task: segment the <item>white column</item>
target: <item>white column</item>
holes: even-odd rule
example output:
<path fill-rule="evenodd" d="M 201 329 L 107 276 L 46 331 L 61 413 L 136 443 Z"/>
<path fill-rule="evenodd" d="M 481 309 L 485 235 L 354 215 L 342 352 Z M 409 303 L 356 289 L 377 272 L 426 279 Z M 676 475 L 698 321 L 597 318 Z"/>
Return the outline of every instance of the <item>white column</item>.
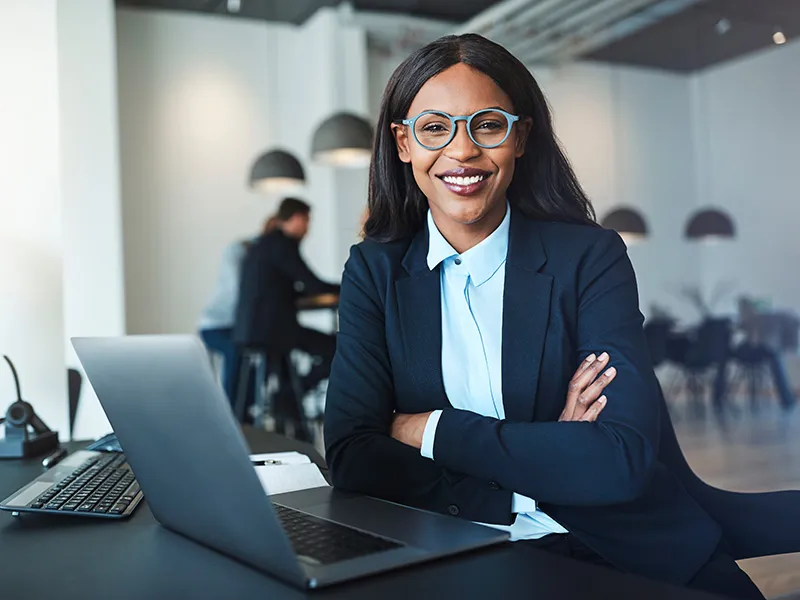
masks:
<path fill-rule="evenodd" d="M 308 200 L 313 207 L 311 232 L 303 245 L 303 253 L 311 266 L 322 277 L 332 281 L 339 281 L 349 248 L 356 240 L 360 216 L 367 199 L 367 169 L 341 169 L 313 163 L 310 153 L 311 141 L 317 126 L 326 118 L 339 111 L 345 111 L 368 117 L 367 66 L 366 32 L 356 25 L 343 22 L 341 13 L 333 9 L 320 9 L 290 38 L 272 39 L 272 53 L 277 59 L 278 69 L 270 91 L 276 100 L 275 127 L 277 144 L 290 150 L 300 157 L 306 168 L 308 185 L 299 195 Z M 300 317 L 306 325 L 322 329 L 330 328 L 330 316 L 323 314 L 305 314 Z"/>
<path fill-rule="evenodd" d="M 67 363 L 71 367 L 81 367 L 69 340 L 72 336 L 103 336 L 124 334 L 125 326 L 117 102 L 117 76 L 115 12 L 113 0 L 58 0 L 58 55 L 60 102 L 61 180 L 63 215 L 64 321 Z M 85 376 L 75 428 L 75 438 L 96 437 L 110 430 L 104 413 Z"/>
<path fill-rule="evenodd" d="M 22 393 L 48 425 L 65 437 L 67 422 L 67 404 L 64 341 L 62 268 L 61 194 L 59 182 L 59 92 L 56 0 L 13 2 L 5 0 L 0 3 L 0 353 L 9 354 L 16 363 L 22 382 Z M 0 368 L 0 411 L 4 411 L 13 398 L 13 384 L 4 363 Z"/>

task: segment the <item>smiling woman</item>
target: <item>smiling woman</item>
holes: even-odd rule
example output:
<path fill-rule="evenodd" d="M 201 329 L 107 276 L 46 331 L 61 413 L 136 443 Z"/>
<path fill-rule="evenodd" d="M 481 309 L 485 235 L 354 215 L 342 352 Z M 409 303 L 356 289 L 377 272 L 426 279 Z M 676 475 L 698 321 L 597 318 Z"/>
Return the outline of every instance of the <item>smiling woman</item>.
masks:
<path fill-rule="evenodd" d="M 443 38 L 410 57 L 394 73 L 387 86 L 379 119 L 370 174 L 370 217 L 364 230 L 369 238 L 385 241 L 407 237 L 422 229 L 429 206 L 439 226 L 448 229 L 447 220 L 469 225 L 469 239 L 480 241 L 502 221 L 506 198 L 526 216 L 581 223 L 593 223 L 594 213 L 554 135 L 550 113 L 544 96 L 527 68 L 503 48 L 477 36 L 465 35 L 458 38 Z"/>
<path fill-rule="evenodd" d="M 371 165 L 366 240 L 353 248 L 344 272 L 340 301 L 340 332 L 327 394 L 325 424 L 326 456 L 335 486 L 505 529 L 517 543 L 648 577 L 743 598 L 763 598 L 735 563 L 716 523 L 678 481 L 667 455 L 660 455 L 661 396 L 644 337 L 635 276 L 620 235 L 595 225 L 592 208 L 556 140 L 546 100 L 530 72 L 505 49 L 475 34 L 445 37 L 412 54 L 394 73 L 384 94 Z"/>

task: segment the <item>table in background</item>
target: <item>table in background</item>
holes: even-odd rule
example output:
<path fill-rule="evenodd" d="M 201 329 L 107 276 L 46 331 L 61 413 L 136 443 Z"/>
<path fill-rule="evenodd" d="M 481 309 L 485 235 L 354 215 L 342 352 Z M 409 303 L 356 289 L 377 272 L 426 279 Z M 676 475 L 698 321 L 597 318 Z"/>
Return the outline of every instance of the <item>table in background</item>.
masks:
<path fill-rule="evenodd" d="M 599 598 L 665 600 L 708 600 L 711 596 L 626 575 L 511 544 L 441 560 L 313 592 L 301 591 L 160 527 L 144 501 L 128 521 L 34 515 L 15 518 L 0 510 L 0 597 L 12 600 L 23 600 L 47 598 L 136 600 L 180 597 L 194 600 L 238 598 L 300 599 L 305 598 L 364 600 L 466 598 L 523 598 L 552 599 Z M 6 497 L 41 472 L 40 459 L 20 461 L 0 460 L 0 497 Z M 298 451 L 309 454 L 318 465 L 324 466 L 322 459 L 309 445 L 262 431 L 248 430 L 244 432 L 253 452 Z M 82 444 L 67 444 L 72 451 Z"/>
<path fill-rule="evenodd" d="M 339 295 L 331 293 L 310 296 L 304 296 L 299 298 L 296 304 L 298 311 L 303 312 L 326 310 L 330 310 L 332 314 L 332 332 L 338 331 L 338 317 Z"/>

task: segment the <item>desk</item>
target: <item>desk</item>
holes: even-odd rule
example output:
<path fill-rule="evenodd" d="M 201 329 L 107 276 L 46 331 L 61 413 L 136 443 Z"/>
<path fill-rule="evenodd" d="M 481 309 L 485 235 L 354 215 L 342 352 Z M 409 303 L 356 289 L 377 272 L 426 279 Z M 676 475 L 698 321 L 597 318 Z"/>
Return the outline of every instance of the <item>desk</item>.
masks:
<path fill-rule="evenodd" d="M 338 317 L 339 295 L 331 293 L 300 297 L 296 303 L 298 311 L 306 312 L 311 311 L 328 310 L 332 311 L 333 319 L 332 324 L 333 332 L 338 331 Z"/>
<path fill-rule="evenodd" d="M 511 544 L 463 555 L 315 592 L 302 592 L 160 527 L 144 502 L 127 522 L 96 521 L 77 517 L 53 518 L 45 515 L 16 518 L 0 510 L 0 597 L 10 600 L 53 598 L 75 599 L 158 600 L 169 598 L 210 599 L 297 599 L 306 598 L 359 600 L 481 598 L 591 599 L 598 598 L 665 600 L 708 600 L 711 596 L 640 579 Z M 41 472 L 40 460 L 0 461 L 0 496 L 5 497 Z M 321 459 L 310 446 L 269 433 L 252 430 L 245 433 L 253 452 L 297 450 L 309 453 L 318 463 Z"/>

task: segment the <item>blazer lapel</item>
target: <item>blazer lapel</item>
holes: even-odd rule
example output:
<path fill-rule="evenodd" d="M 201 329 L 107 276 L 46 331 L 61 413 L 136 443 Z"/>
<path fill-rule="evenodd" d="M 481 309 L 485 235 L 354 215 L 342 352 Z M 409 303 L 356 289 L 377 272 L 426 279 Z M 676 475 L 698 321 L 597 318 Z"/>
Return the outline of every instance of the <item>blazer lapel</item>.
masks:
<path fill-rule="evenodd" d="M 515 214 L 513 210 L 506 267 L 503 306 L 502 347 L 502 378 L 503 400 L 506 418 L 511 421 L 528 422 L 533 420 L 534 411 L 545 338 L 549 319 L 552 287 L 552 277 L 538 272 L 546 261 L 546 254 L 534 222 Z"/>
<path fill-rule="evenodd" d="M 410 276 L 395 281 L 396 290 L 408 372 L 413 381 L 413 389 L 425 397 L 432 409 L 450 407 L 444 388 L 441 366 L 442 338 L 440 269 L 429 270 L 427 264 L 428 235 L 427 228 L 414 237 L 403 263 Z"/>

